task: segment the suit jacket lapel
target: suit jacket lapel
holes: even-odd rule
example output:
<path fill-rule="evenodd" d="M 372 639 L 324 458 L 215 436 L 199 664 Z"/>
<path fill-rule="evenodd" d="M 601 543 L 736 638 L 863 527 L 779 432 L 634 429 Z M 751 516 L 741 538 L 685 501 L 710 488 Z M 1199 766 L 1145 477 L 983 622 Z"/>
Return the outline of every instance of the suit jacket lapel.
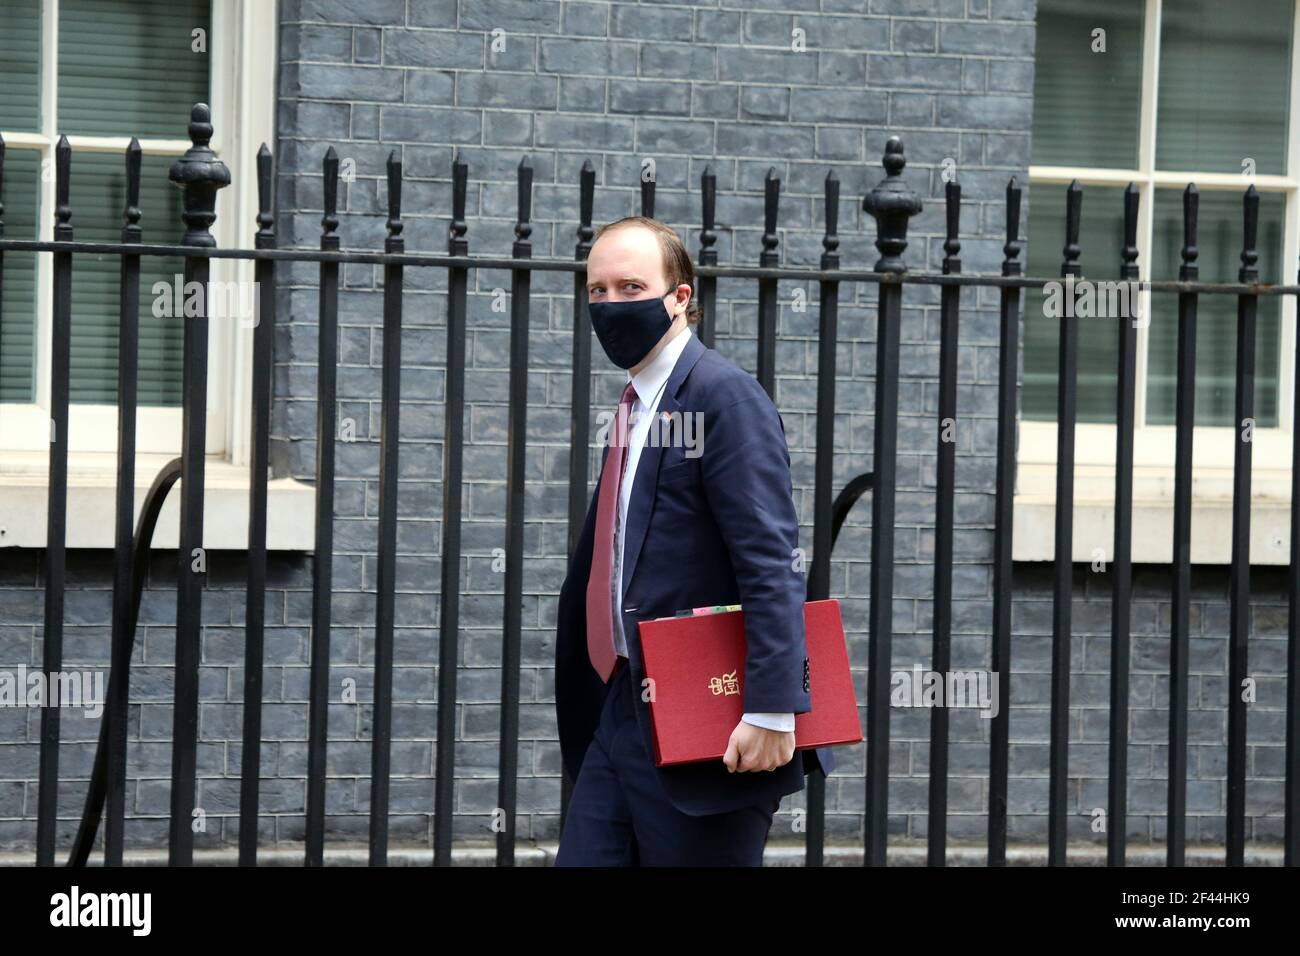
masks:
<path fill-rule="evenodd" d="M 664 446 L 658 441 L 642 447 L 626 518 L 620 598 L 624 597 L 631 582 L 652 514 L 657 490 L 658 474 Z M 658 427 L 658 420 L 666 413 L 679 412 L 681 407 L 676 395 L 695 363 L 707 349 L 696 335 L 692 334 L 670 375 L 656 413 L 656 421 L 651 426 L 652 431 Z"/>

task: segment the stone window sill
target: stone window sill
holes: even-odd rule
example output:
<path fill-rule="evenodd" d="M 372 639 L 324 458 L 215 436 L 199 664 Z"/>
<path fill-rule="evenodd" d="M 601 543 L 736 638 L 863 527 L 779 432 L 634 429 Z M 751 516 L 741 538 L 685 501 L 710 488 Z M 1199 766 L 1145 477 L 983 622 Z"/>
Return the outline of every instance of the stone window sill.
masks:
<path fill-rule="evenodd" d="M 115 454 L 73 453 L 69 460 L 66 548 L 112 549 L 114 542 L 114 519 L 117 472 Z M 48 455 L 9 452 L 0 457 L 0 547 L 45 548 L 48 505 Z M 213 550 L 246 550 L 248 545 L 249 468 L 232 464 L 219 456 L 209 456 L 205 465 L 203 546 Z M 268 481 L 267 549 L 285 551 L 310 551 L 314 548 L 315 488 L 292 478 L 279 478 Z M 158 549 L 177 548 L 181 481 L 170 489 L 160 515 L 151 546 Z M 155 476 L 174 455 L 141 454 L 137 457 L 134 526 Z"/>

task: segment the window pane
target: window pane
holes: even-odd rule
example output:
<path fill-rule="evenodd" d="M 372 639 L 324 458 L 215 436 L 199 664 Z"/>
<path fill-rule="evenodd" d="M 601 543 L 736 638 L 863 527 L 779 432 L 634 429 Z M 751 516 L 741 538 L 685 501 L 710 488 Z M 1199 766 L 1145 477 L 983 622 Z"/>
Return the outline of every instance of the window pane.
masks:
<path fill-rule="evenodd" d="M 39 130 L 39 92 L 41 23 L 40 0 L 0 0 L 0 92 L 0 129 L 31 132 Z"/>
<path fill-rule="evenodd" d="M 31 403 L 34 399 L 34 379 L 36 254 L 28 252 L 0 252 L 3 269 L 3 283 L 0 287 L 0 402 Z M 6 151 L 3 194 L 3 234 L 7 239 L 36 239 L 40 172 L 40 155 L 39 151 L 10 148 Z"/>
<path fill-rule="evenodd" d="M 1049 165 L 1131 168 L 1137 165 L 1144 4 L 1136 0 L 1038 0 L 1032 143 L 1032 164 Z"/>
<path fill-rule="evenodd" d="M 1253 159 L 1258 174 L 1284 174 L 1286 142 L 1288 134 L 1289 66 L 1294 10 L 1294 0 L 1164 0 L 1162 17 L 1156 160 L 1159 169 L 1186 171 L 1241 172 L 1245 159 Z"/>
<path fill-rule="evenodd" d="M 72 402 L 115 404 L 117 383 L 120 256 L 107 255 L 75 255 L 73 270 L 73 309 L 71 357 Z M 180 258 L 141 257 L 139 399 L 140 405 L 179 405 L 181 396 L 181 362 L 183 338 L 183 317 L 154 318 L 152 285 L 160 280 L 173 287 L 184 266 Z M 126 197 L 124 154 L 74 152 L 71 184 L 74 236 L 79 241 L 117 242 L 120 237 Z M 176 242 L 180 234 L 181 191 L 168 180 L 168 171 L 176 157 L 143 156 L 140 218 L 145 241 Z"/>
<path fill-rule="evenodd" d="M 184 139 L 191 106 L 196 102 L 209 102 L 208 53 L 192 51 L 192 30 L 203 30 L 203 51 L 210 49 L 209 0 L 139 0 L 105 3 L 100 0 L 60 0 L 58 117 L 60 133 Z"/>
<path fill-rule="evenodd" d="M 1023 416 L 1027 419 L 1056 420 L 1060 319 L 1046 314 L 1044 291 L 1026 289 L 1024 311 L 1024 355 Z M 1114 422 L 1118 329 L 1116 318 L 1079 317 L 1077 422 Z M 1117 279 L 1123 242 L 1123 191 L 1122 187 L 1084 187 L 1080 236 L 1082 275 L 1095 279 Z M 1037 277 L 1058 276 L 1064 256 L 1066 186 L 1055 184 L 1032 184 L 1030 190 L 1027 255 L 1028 274 Z"/>
<path fill-rule="evenodd" d="M 1226 295 L 1200 295 L 1198 311 L 1195 413 L 1196 425 L 1231 426 L 1234 414 L 1237 297 Z M 1200 280 L 1210 282 L 1236 282 L 1240 265 L 1243 209 L 1241 193 L 1200 192 L 1198 234 Z M 1147 423 L 1166 426 L 1175 423 L 1177 332 L 1177 296 L 1172 294 L 1154 294 L 1149 338 Z M 1260 427 L 1278 427 L 1281 300 L 1276 296 L 1260 296 L 1257 319 L 1255 413 Z M 1176 280 L 1181 262 L 1182 230 L 1182 190 L 1163 189 L 1156 192 L 1154 234 L 1153 277 Z M 1261 194 L 1258 246 L 1261 281 L 1280 282 L 1279 265 L 1283 250 L 1285 201 L 1279 193 Z"/>

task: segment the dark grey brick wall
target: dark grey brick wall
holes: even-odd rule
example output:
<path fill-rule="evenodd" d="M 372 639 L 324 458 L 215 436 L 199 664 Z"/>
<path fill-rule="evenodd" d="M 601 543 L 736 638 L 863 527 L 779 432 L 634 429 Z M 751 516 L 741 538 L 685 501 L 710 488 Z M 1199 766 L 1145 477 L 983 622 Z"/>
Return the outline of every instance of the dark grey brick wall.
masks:
<path fill-rule="evenodd" d="M 260 838 L 265 842 L 302 840 L 306 763 L 306 709 L 310 587 L 308 558 L 283 556 L 270 564 Z M 198 802 L 208 815 L 208 831 L 195 839 L 201 848 L 237 840 L 245 565 L 236 554 L 214 552 L 205 590 Z M 159 551 L 151 564 L 132 663 L 127 840 L 134 847 L 165 845 L 170 772 L 175 603 L 175 552 Z M 1052 575 L 1045 564 L 1017 567 L 1009 831 L 1013 843 L 1042 843 L 1046 828 Z M 1193 573 L 1188 748 L 1188 839 L 1221 846 L 1225 805 L 1227 576 L 1221 570 L 1206 568 Z M 1134 594 L 1131 696 L 1129 835 L 1134 841 L 1163 840 L 1167 755 L 1169 569 L 1145 565 L 1137 569 Z M 1287 610 L 1282 571 L 1256 568 L 1254 573 L 1249 670 L 1258 679 L 1258 703 L 1250 708 L 1248 732 L 1248 838 L 1274 844 L 1281 840 L 1284 761 L 1283 703 Z M 1101 842 L 1089 827 L 1092 810 L 1105 806 L 1109 657 L 1109 576 L 1077 571 L 1071 663 L 1071 838 Z M 331 681 L 356 680 L 358 705 L 332 704 L 328 829 L 332 840 L 365 841 L 368 803 L 371 606 L 336 602 Z M 395 681 L 392 819 L 393 833 L 411 841 L 430 838 L 433 696 L 436 635 L 400 627 Z M 457 748 L 457 838 L 487 838 L 486 815 L 495 802 L 496 729 L 499 670 L 470 662 L 460 676 L 462 716 Z M 34 843 L 39 714 L 34 708 L 0 708 L 0 849 L 30 851 Z M 112 570 L 106 552 L 70 552 L 65 653 L 68 668 L 107 669 Z M 558 821 L 558 767 L 548 693 L 523 704 L 521 758 L 521 838 L 553 838 Z M 40 666 L 42 597 L 39 552 L 0 550 L 0 661 L 5 669 Z M 988 722 L 960 710 L 952 714 L 948 829 L 954 842 L 982 842 L 986 833 Z M 898 837 L 924 838 L 928 755 L 928 712 L 896 709 L 892 722 L 891 829 Z M 69 711 L 62 721 L 59 803 L 61 847 L 70 844 L 83 803 L 100 722 Z M 839 841 L 859 840 L 863 796 L 864 747 L 840 749 L 840 765 L 828 781 L 828 827 Z M 954 667 L 978 668 L 987 662 L 987 599 L 982 592 L 960 595 L 955 606 Z M 909 594 L 901 575 L 896 617 L 916 633 L 896 640 L 894 660 L 899 669 L 928 661 L 929 601 Z M 788 797 L 771 839 L 786 837 L 803 794 Z M 854 661 L 865 660 L 865 636 L 859 627 L 850 639 Z M 862 598 L 845 598 L 846 616 L 861 620 Z"/>
<path fill-rule="evenodd" d="M 760 249 L 763 178 L 773 166 L 782 180 L 780 251 L 785 264 L 815 266 L 821 251 L 823 178 L 833 168 L 842 183 L 840 254 L 850 268 L 874 263 L 874 227 L 860 208 L 889 134 L 905 138 L 909 183 L 930 201 L 914 223 L 907 259 L 913 268 L 937 268 L 942 254 L 941 166 L 951 159 L 964 189 L 962 253 L 966 272 L 996 272 L 1002 257 L 1003 187 L 1028 168 L 1034 36 L 1032 0 L 765 0 L 649 3 L 531 0 L 283 0 L 278 125 L 278 227 L 282 245 L 318 245 L 321 155 L 332 143 L 352 174 L 340 197 L 344 246 L 379 249 L 384 235 L 384 162 L 391 150 L 403 158 L 407 250 L 445 251 L 453 152 L 469 162 L 468 237 L 472 253 L 507 255 L 514 236 L 515 169 L 526 154 L 535 170 L 533 249 L 536 256 L 572 256 L 580 165 L 589 158 L 597 170 L 596 222 L 638 211 L 641 162 L 655 159 L 659 216 L 698 248 L 700 172 L 710 164 L 718 177 L 719 250 L 723 263 L 755 263 Z M 412 268 L 405 275 L 391 821 L 394 840 L 429 840 L 438 644 L 446 278 Z M 367 813 L 376 559 L 382 272 L 371 266 L 347 266 L 340 301 L 339 416 L 355 422 L 357 441 L 339 444 L 333 607 L 328 824 L 331 840 L 364 839 Z M 458 836 L 487 838 L 496 796 L 503 576 L 493 566 L 504 537 L 509 312 L 492 308 L 509 275 L 487 271 L 472 278 L 469 323 L 456 802 Z M 571 275 L 536 273 L 531 317 L 518 836 L 523 840 L 557 837 L 560 788 L 551 667 L 556 596 L 565 571 Z M 987 292 L 965 294 L 960 352 L 954 666 L 984 667 L 989 652 L 997 337 L 996 299 Z M 909 288 L 903 316 L 894 667 L 930 660 L 938 331 L 937 294 Z M 271 565 L 261 833 L 266 841 L 302 838 L 310 603 L 310 555 L 278 555 Z M 199 802 L 210 818 L 201 846 L 235 839 L 242 673 L 243 565 L 236 553 L 215 562 L 205 595 Z M 146 597 L 131 716 L 131 842 L 164 841 L 169 762 L 174 556 L 160 552 Z M 1036 843 L 1045 837 L 1050 581 L 1042 567 L 1018 567 L 1012 729 L 1011 838 Z M 1224 799 L 1226 576 L 1214 568 L 1203 573 L 1194 611 L 1189 837 L 1220 840 Z M 1135 839 L 1162 838 L 1168 593 L 1160 568 L 1140 574 L 1134 619 L 1131 827 Z M 1080 572 L 1076 593 L 1071 763 L 1074 836 L 1096 842 L 1088 811 L 1105 803 L 1108 594 L 1105 578 Z M 274 455 L 277 472 L 311 480 L 315 453 L 316 271 L 301 265 L 280 272 Z M 789 437 L 804 546 L 810 550 L 817 320 L 816 288 L 781 284 L 776 397 Z M 872 467 L 875 286 L 842 288 L 835 485 Z M 37 714 L 0 708 L 0 846 L 30 847 L 34 836 Z M 1251 718 L 1250 836 L 1273 840 L 1280 831 L 1281 726 L 1278 678 L 1265 676 Z M 989 724 L 961 710 L 952 715 L 951 834 L 955 840 L 984 840 Z M 925 836 L 928 712 L 898 709 L 892 723 L 891 830 L 900 837 Z M 40 661 L 39 555 L 0 552 L 0 661 Z M 68 661 L 107 660 L 110 562 L 99 553 L 71 556 L 68 601 Z M 845 525 L 832 566 L 832 595 L 841 598 L 854 662 L 865 664 L 870 533 L 865 502 Z M 752 282 L 720 281 L 717 348 L 746 368 L 755 369 L 756 291 Z M 865 747 L 843 748 L 826 792 L 830 839 L 861 839 Z M 1251 673 L 1282 674 L 1278 617 L 1285 614 L 1277 574 L 1260 571 Z M 96 722 L 66 720 L 61 804 L 69 835 L 88 773 Z M 621 375 L 594 346 L 597 406 L 614 405 Z M 790 838 L 803 793 L 788 797 L 771 839 Z M 355 679 L 357 704 L 340 702 L 346 680 Z"/>

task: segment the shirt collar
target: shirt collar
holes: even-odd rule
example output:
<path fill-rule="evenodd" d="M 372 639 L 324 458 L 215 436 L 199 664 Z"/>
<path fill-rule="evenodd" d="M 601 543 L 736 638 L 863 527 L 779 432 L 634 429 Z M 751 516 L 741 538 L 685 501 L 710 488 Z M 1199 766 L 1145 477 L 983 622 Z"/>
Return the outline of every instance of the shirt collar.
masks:
<path fill-rule="evenodd" d="M 667 342 L 657 356 L 635 376 L 630 376 L 634 389 L 644 408 L 649 408 L 674 368 L 691 335 L 690 325 L 686 325 L 685 329 Z"/>

